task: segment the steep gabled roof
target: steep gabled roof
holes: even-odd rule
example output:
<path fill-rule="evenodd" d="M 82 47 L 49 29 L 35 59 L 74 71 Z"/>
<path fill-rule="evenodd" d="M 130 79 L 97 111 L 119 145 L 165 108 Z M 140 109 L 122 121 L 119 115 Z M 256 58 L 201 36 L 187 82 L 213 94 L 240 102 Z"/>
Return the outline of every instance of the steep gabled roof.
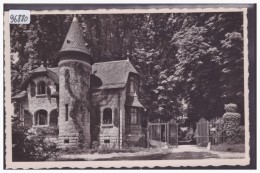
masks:
<path fill-rule="evenodd" d="M 29 72 L 29 74 L 27 78 L 23 81 L 21 86 L 23 87 L 27 86 L 27 85 L 31 80 L 34 77 L 38 75 L 46 75 L 51 78 L 54 82 L 54 83 L 58 84 L 59 82 L 59 69 L 58 67 L 52 68 L 47 68 L 42 65 L 41 66 Z"/>
<path fill-rule="evenodd" d="M 49 78 L 50 77 L 57 85 L 59 82 L 59 67 L 54 67 L 56 68 L 47 68 Z"/>
<path fill-rule="evenodd" d="M 22 91 L 13 97 L 11 98 L 16 99 L 20 99 L 26 96 L 27 96 L 27 92 L 26 91 Z"/>
<path fill-rule="evenodd" d="M 92 68 L 93 80 L 92 82 L 94 83 L 93 88 L 98 89 L 104 89 L 119 88 L 123 88 L 125 85 L 127 81 L 129 73 L 133 73 L 138 74 L 138 73 L 129 60 L 123 60 L 119 61 L 114 61 L 98 63 L 93 64 Z"/>

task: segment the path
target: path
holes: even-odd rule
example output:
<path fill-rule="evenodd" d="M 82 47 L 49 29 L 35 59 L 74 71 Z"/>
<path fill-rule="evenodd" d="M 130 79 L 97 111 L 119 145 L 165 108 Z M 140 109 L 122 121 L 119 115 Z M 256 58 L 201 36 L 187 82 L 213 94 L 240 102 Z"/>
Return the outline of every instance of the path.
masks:
<path fill-rule="evenodd" d="M 199 147 L 195 145 L 180 145 L 177 149 L 166 155 L 165 156 L 163 159 L 201 159 L 218 158 L 227 159 L 242 158 L 244 157 L 244 153 L 237 153 L 227 152 L 223 152 L 208 150 L 204 147 Z"/>
<path fill-rule="evenodd" d="M 165 150 L 159 149 L 152 149 L 150 150 L 146 149 L 143 151 L 138 152 L 134 153 L 121 153 L 99 154 L 91 154 L 69 155 L 63 155 L 62 158 L 65 159 L 72 160 L 76 159 L 89 160 L 172 160 L 193 159 L 208 159 L 213 158 L 232 159 L 236 158 L 236 159 L 244 157 L 244 153 L 219 152 L 217 151 L 210 151 L 203 147 L 198 147 L 195 145 L 182 145 L 177 148 L 169 149 Z"/>

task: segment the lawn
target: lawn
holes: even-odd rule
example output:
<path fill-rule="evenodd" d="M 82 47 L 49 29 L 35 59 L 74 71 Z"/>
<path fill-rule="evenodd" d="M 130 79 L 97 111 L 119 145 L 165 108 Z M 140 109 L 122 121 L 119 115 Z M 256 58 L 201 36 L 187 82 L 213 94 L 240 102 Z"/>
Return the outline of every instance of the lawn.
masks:
<path fill-rule="evenodd" d="M 244 153 L 245 151 L 245 144 L 229 144 L 223 143 L 225 144 L 213 145 L 211 146 L 211 150 L 216 151 L 231 152 L 235 152 Z"/>

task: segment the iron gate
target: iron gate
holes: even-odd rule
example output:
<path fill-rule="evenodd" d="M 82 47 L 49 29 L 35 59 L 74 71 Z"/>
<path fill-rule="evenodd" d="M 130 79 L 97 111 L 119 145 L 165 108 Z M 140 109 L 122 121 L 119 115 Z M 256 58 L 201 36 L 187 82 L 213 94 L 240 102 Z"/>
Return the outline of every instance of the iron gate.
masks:
<path fill-rule="evenodd" d="M 197 125 L 197 145 L 203 146 L 207 146 L 207 145 L 209 141 L 209 123 L 206 119 L 202 118 L 201 118 L 196 125 Z"/>
<path fill-rule="evenodd" d="M 178 124 L 176 123 L 170 123 L 172 122 L 168 123 L 169 132 L 168 141 L 169 145 L 172 146 L 178 146 Z"/>
<path fill-rule="evenodd" d="M 177 147 L 178 145 L 178 125 L 174 120 L 167 122 L 161 122 L 161 121 L 150 123 L 149 121 L 148 126 L 148 146 L 157 147 Z"/>

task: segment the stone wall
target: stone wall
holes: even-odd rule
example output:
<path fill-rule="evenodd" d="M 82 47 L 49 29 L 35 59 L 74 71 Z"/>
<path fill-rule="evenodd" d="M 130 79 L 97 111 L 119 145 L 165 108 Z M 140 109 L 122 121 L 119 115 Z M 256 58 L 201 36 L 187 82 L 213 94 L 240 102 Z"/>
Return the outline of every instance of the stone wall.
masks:
<path fill-rule="evenodd" d="M 125 123 L 124 125 L 125 113 L 125 100 L 126 98 L 125 89 L 113 89 L 111 90 L 107 90 L 100 92 L 96 92 L 93 96 L 95 101 L 97 102 L 93 104 L 98 104 L 100 109 L 100 128 L 99 141 L 101 145 L 105 145 L 108 147 L 116 147 L 114 148 L 122 147 L 122 142 L 124 135 L 124 129 Z M 110 124 L 104 124 L 103 121 L 103 110 L 107 108 L 113 109 L 112 110 L 112 123 Z M 98 97 L 100 97 L 103 99 L 98 99 Z"/>
<path fill-rule="evenodd" d="M 83 135 L 84 140 L 84 144 L 90 145 L 90 112 L 88 111 L 84 112 L 84 116 L 81 112 L 76 111 L 75 115 L 71 113 L 71 109 L 75 109 L 75 101 L 84 100 L 90 100 L 87 97 L 87 93 L 89 89 L 90 80 L 89 78 L 91 71 L 91 66 L 87 63 L 82 62 L 80 61 L 64 60 L 59 63 L 60 70 L 59 83 L 60 88 L 59 91 L 60 98 L 59 101 L 59 147 L 78 146 L 79 140 L 80 135 Z M 80 64 L 84 69 L 87 78 L 85 79 L 86 83 L 82 84 L 82 80 L 81 77 L 83 76 L 76 71 L 79 70 L 74 67 L 75 63 Z M 70 86 L 66 86 L 65 71 L 69 71 L 69 80 Z M 64 105 L 68 105 L 68 120 L 66 120 L 66 106 Z M 83 130 L 83 134 L 79 134 L 79 125 Z M 78 117 L 79 115 L 83 116 L 82 118 Z"/>

